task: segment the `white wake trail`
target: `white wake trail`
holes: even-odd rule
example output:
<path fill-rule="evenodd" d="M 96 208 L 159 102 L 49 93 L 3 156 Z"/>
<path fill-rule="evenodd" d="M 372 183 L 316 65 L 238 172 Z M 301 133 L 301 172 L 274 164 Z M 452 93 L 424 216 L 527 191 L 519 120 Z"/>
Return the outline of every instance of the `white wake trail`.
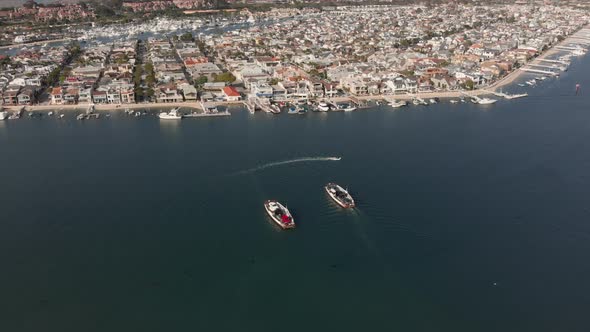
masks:
<path fill-rule="evenodd" d="M 309 162 L 332 161 L 339 161 L 343 158 L 339 157 L 304 157 L 300 158 L 275 162 L 265 164 L 252 168 L 234 173 L 233 175 L 237 175 L 250 173 L 260 171 L 272 167 L 295 163 Z"/>

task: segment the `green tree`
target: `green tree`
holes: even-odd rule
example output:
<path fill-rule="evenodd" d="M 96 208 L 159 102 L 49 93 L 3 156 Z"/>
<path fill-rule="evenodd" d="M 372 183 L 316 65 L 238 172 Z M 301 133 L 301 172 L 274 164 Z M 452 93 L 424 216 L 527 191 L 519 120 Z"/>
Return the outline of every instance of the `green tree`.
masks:
<path fill-rule="evenodd" d="M 187 42 L 189 42 L 194 41 L 193 36 L 191 32 L 187 32 L 180 36 L 180 40 Z"/>
<path fill-rule="evenodd" d="M 204 85 L 204 84 L 208 82 L 208 80 L 207 76 L 201 75 L 195 80 L 195 84 L 200 87 Z"/>
<path fill-rule="evenodd" d="M 236 79 L 236 77 L 229 72 L 225 72 L 216 76 L 215 77 L 215 82 L 222 82 L 231 83 L 235 81 Z"/>
<path fill-rule="evenodd" d="M 475 83 L 471 80 L 469 79 L 466 81 L 461 85 L 463 89 L 468 90 L 473 90 L 475 86 Z"/>
<path fill-rule="evenodd" d="M 156 82 L 155 74 L 154 70 L 153 65 L 152 63 L 147 63 L 144 67 L 144 69 L 146 73 L 146 83 L 151 86 Z"/>

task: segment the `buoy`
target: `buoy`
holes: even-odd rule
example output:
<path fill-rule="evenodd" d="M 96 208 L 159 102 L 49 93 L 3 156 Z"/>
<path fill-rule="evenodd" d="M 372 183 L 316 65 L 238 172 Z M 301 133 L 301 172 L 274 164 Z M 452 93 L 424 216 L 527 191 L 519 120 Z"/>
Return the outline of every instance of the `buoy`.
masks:
<path fill-rule="evenodd" d="M 580 83 L 576 84 L 576 96 L 579 92 L 580 88 L 580 84 L 578 84 Z"/>

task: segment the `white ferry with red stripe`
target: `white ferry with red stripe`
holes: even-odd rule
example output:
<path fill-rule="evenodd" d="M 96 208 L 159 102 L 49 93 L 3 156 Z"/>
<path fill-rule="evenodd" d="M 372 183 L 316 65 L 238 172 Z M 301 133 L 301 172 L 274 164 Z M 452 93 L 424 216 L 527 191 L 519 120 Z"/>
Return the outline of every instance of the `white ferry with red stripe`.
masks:
<path fill-rule="evenodd" d="M 295 223 L 293 218 L 291 214 L 288 209 L 276 200 L 267 200 L 264 204 L 265 209 L 268 214 L 273 220 L 277 224 L 282 228 L 285 229 L 295 228 Z"/>

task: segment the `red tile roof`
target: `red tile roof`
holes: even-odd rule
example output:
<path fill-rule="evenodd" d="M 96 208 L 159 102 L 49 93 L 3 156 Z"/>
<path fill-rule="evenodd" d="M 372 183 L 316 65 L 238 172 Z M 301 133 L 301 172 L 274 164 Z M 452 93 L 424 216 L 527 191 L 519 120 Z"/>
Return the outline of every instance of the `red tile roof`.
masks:
<path fill-rule="evenodd" d="M 238 97 L 242 96 L 240 94 L 234 87 L 230 86 L 226 86 L 225 88 L 224 86 L 223 92 L 229 97 Z"/>

